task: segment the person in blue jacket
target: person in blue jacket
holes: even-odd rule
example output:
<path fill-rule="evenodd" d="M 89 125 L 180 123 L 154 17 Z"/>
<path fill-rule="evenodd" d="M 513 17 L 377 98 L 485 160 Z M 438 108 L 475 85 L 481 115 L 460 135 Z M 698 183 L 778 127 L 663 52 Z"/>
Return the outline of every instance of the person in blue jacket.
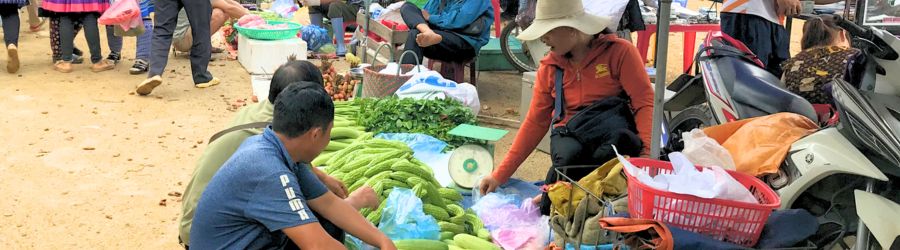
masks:
<path fill-rule="evenodd" d="M 423 56 L 432 59 L 448 62 L 464 62 L 476 57 L 480 48 L 489 43 L 491 26 L 494 20 L 493 9 L 490 0 L 429 0 L 422 9 L 411 3 L 407 2 L 401 8 L 401 16 L 410 30 L 404 50 L 412 51 L 416 53 L 420 62 Z M 416 59 L 408 56 L 401 61 L 405 64 L 414 64 Z"/>
<path fill-rule="evenodd" d="M 145 32 L 137 37 L 135 61 L 130 70 L 129 69 L 130 74 L 135 75 L 146 73 L 149 68 L 150 47 L 153 31 L 153 23 L 150 15 L 154 10 L 154 6 L 151 0 L 139 0 L 139 6 L 141 10 L 141 15 Z M 111 64 L 116 65 L 121 59 L 121 52 L 123 44 L 123 38 L 114 35 L 114 26 L 108 25 L 106 28 L 106 35 L 111 52 L 107 59 Z"/>

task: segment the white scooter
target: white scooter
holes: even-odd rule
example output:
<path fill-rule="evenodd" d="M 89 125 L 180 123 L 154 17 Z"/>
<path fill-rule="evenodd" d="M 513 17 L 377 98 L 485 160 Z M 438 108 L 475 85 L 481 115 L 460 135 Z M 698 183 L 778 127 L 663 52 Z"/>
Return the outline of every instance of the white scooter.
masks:
<path fill-rule="evenodd" d="M 898 232 L 886 229 L 900 223 L 900 209 L 893 210 L 897 215 L 869 214 L 871 207 L 861 207 L 851 191 L 857 188 L 863 189 L 870 194 L 857 195 L 857 199 L 869 200 L 874 193 L 894 202 L 900 201 L 900 137 L 900 66 L 897 53 L 900 49 L 900 39 L 887 32 L 875 28 L 858 26 L 837 16 L 827 15 L 822 18 L 832 18 L 853 37 L 854 46 L 863 51 L 865 60 L 855 62 L 847 79 L 835 79 L 832 85 L 836 109 L 839 119 L 832 119 L 827 109 L 817 111 L 807 100 L 784 89 L 780 79 L 764 70 L 758 60 L 743 44 L 721 33 L 709 34 L 695 61 L 703 75 L 692 78 L 684 78 L 669 86 L 669 90 L 676 91 L 675 96 L 667 100 L 664 107 L 671 118 L 667 120 L 668 150 L 681 150 L 679 134 L 693 129 L 743 119 L 784 112 L 796 113 L 828 125 L 816 132 L 793 143 L 787 156 L 778 173 L 764 178 L 781 196 L 783 208 L 804 208 L 818 216 L 821 222 L 819 232 L 811 239 L 821 247 L 827 243 L 841 244 L 844 248 L 850 248 L 843 241 L 844 236 L 857 235 L 857 249 L 869 249 L 868 234 L 865 224 L 858 223 L 857 212 L 865 223 L 880 230 L 873 233 L 885 249 L 897 249 L 900 245 L 884 245 L 895 240 L 881 239 Z M 875 210 L 880 213 L 892 211 L 886 207 Z M 884 204 L 875 201 L 864 204 Z"/>

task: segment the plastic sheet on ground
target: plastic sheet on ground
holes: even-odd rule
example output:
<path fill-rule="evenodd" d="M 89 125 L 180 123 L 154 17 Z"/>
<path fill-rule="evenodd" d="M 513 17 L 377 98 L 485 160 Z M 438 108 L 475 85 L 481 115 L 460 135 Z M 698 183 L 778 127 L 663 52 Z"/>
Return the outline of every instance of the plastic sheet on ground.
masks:
<path fill-rule="evenodd" d="M 438 182 L 445 187 L 454 184 L 449 174 L 448 165 L 450 154 L 442 152 L 447 145 L 447 143 L 426 134 L 414 133 L 382 133 L 375 136 L 378 138 L 392 140 L 401 141 L 407 144 L 414 152 L 413 156 L 427 165 L 431 167 Z"/>

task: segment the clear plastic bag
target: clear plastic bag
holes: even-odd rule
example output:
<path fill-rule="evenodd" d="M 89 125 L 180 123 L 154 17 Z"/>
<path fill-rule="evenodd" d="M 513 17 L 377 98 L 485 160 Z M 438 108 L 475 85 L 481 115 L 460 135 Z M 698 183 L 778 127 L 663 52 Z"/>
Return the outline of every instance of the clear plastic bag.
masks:
<path fill-rule="evenodd" d="M 718 166 L 728 170 L 736 170 L 736 165 L 729 151 L 712 138 L 708 137 L 701 129 L 695 129 L 691 131 L 682 133 L 684 141 L 684 149 L 682 152 L 691 162 L 697 165 L 709 167 L 714 166 Z"/>
<path fill-rule="evenodd" d="M 478 198 L 472 208 L 483 222 L 485 226 L 491 233 L 493 242 L 506 249 L 540 249 L 548 243 L 550 230 L 549 217 L 541 215 L 538 207 L 533 204 L 530 199 L 523 199 L 514 194 L 506 194 L 500 190 Z M 479 192 L 474 190 L 473 195 Z"/>
<path fill-rule="evenodd" d="M 382 212 L 382 217 L 378 228 L 393 240 L 412 239 L 419 239 L 440 240 L 440 228 L 435 220 L 432 216 L 426 215 L 423 211 L 423 203 L 421 199 L 415 196 L 415 194 L 412 190 L 403 188 L 394 188 L 386 200 L 386 206 Z"/>
<path fill-rule="evenodd" d="M 272 4 L 270 10 L 284 18 L 291 19 L 293 15 L 299 8 L 294 1 L 290 0 L 275 0 Z"/>

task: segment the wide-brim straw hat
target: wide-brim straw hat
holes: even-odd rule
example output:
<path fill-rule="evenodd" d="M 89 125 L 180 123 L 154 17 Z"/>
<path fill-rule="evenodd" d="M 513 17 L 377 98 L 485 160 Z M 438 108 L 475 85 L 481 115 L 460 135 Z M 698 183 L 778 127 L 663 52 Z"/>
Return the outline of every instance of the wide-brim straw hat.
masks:
<path fill-rule="evenodd" d="M 518 39 L 527 41 L 538 39 L 551 30 L 558 27 L 572 27 L 584 33 L 591 35 L 599 33 L 608 27 L 612 23 L 611 18 L 592 15 L 586 12 L 583 5 L 582 0 L 538 0 L 536 8 L 535 18 L 532 24 L 525 30 L 517 36 Z"/>

